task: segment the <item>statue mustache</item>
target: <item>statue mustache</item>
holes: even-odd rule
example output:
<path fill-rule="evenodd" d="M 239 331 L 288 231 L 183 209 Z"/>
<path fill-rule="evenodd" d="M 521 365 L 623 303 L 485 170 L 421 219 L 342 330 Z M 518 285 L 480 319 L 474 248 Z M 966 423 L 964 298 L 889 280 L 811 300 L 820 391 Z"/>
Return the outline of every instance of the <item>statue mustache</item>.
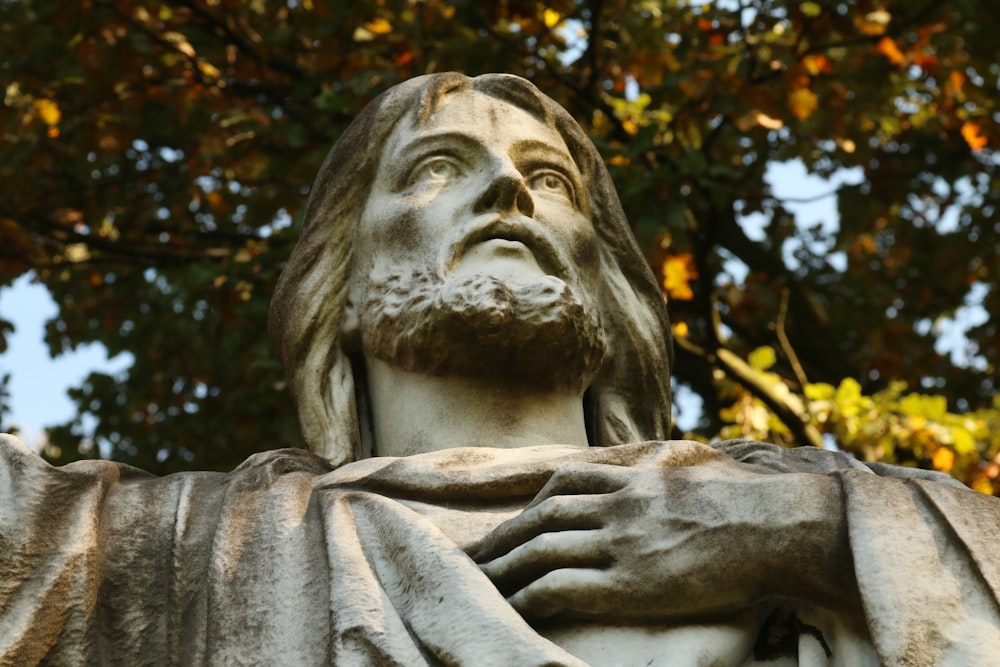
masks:
<path fill-rule="evenodd" d="M 558 246 L 541 224 L 531 218 L 520 215 L 489 215 L 471 225 L 470 229 L 457 241 L 448 245 L 444 252 L 443 268 L 445 272 L 456 266 L 471 249 L 481 243 L 492 240 L 504 240 L 522 243 L 531 251 L 542 270 L 548 274 L 561 279 L 567 278 L 570 274 L 570 265 L 559 251 Z"/>

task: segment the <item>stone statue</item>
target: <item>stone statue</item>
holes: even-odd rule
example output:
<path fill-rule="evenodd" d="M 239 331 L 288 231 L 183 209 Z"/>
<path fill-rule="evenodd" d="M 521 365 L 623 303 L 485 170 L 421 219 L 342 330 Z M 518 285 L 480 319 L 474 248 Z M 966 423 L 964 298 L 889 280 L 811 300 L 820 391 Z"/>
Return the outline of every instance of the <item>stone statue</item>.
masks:
<path fill-rule="evenodd" d="M 840 453 L 736 441 L 715 446 L 669 441 L 669 328 L 660 293 L 628 229 L 613 187 L 594 147 L 565 111 L 517 76 L 440 74 L 404 82 L 373 101 L 333 147 L 314 185 L 301 235 L 272 301 L 271 333 L 283 359 L 309 451 L 278 450 L 255 455 L 230 474 L 188 473 L 160 478 L 108 461 L 85 461 L 54 469 L 12 437 L 0 439 L 0 664 L 423 665 L 986 665 L 1000 657 L 1000 504 L 936 473 L 864 464 Z"/>

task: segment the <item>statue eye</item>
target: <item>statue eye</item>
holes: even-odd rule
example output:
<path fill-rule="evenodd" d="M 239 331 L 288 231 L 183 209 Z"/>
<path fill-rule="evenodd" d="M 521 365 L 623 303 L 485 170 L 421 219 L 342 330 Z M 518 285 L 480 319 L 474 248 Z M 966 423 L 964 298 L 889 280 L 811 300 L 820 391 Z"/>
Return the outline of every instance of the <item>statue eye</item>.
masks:
<path fill-rule="evenodd" d="M 411 184 L 422 182 L 429 182 L 441 184 L 454 180 L 462 176 L 464 171 L 458 161 L 451 157 L 442 155 L 435 155 L 424 160 L 418 164 L 411 177 Z"/>
<path fill-rule="evenodd" d="M 566 177 L 556 171 L 550 170 L 543 170 L 531 176 L 528 181 L 528 185 L 533 191 L 557 196 L 572 202 L 574 198 L 572 185 Z"/>

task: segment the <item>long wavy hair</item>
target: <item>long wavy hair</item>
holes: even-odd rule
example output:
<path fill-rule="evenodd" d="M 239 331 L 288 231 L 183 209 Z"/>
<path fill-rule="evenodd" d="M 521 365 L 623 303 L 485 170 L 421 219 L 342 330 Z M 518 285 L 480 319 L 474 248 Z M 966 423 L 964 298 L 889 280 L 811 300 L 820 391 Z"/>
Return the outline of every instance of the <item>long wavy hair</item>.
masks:
<path fill-rule="evenodd" d="M 670 427 L 670 372 L 672 357 L 669 322 L 662 294 L 630 230 L 612 182 L 595 147 L 573 117 L 528 81 L 512 75 L 493 74 L 472 78 L 453 72 L 417 77 L 393 87 L 369 103 L 331 149 L 315 180 L 306 208 L 301 235 L 279 279 L 269 310 L 269 332 L 282 360 L 307 447 L 337 466 L 375 452 L 365 384 L 363 359 L 346 351 L 342 330 L 352 264 L 355 229 L 378 167 L 381 151 L 394 127 L 409 114 L 417 126 L 432 114 L 446 95 L 471 90 L 514 104 L 554 128 L 561 134 L 589 188 L 600 256 L 599 305 L 610 352 L 583 399 L 590 445 L 601 446 L 667 438 Z"/>

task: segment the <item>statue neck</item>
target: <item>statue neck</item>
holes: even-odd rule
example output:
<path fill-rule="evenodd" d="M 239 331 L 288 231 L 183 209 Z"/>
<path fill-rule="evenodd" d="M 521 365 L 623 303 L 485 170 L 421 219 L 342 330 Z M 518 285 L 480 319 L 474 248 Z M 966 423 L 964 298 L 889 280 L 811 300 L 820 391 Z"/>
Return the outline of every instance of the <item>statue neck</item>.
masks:
<path fill-rule="evenodd" d="M 493 380 L 458 377 L 439 377 L 401 371 L 377 359 L 367 358 L 368 391 L 372 416 L 376 456 L 400 456 L 459 447 L 474 446 L 509 448 L 552 444 L 587 445 L 582 396 L 567 393 L 534 391 L 521 385 L 504 386 Z"/>

